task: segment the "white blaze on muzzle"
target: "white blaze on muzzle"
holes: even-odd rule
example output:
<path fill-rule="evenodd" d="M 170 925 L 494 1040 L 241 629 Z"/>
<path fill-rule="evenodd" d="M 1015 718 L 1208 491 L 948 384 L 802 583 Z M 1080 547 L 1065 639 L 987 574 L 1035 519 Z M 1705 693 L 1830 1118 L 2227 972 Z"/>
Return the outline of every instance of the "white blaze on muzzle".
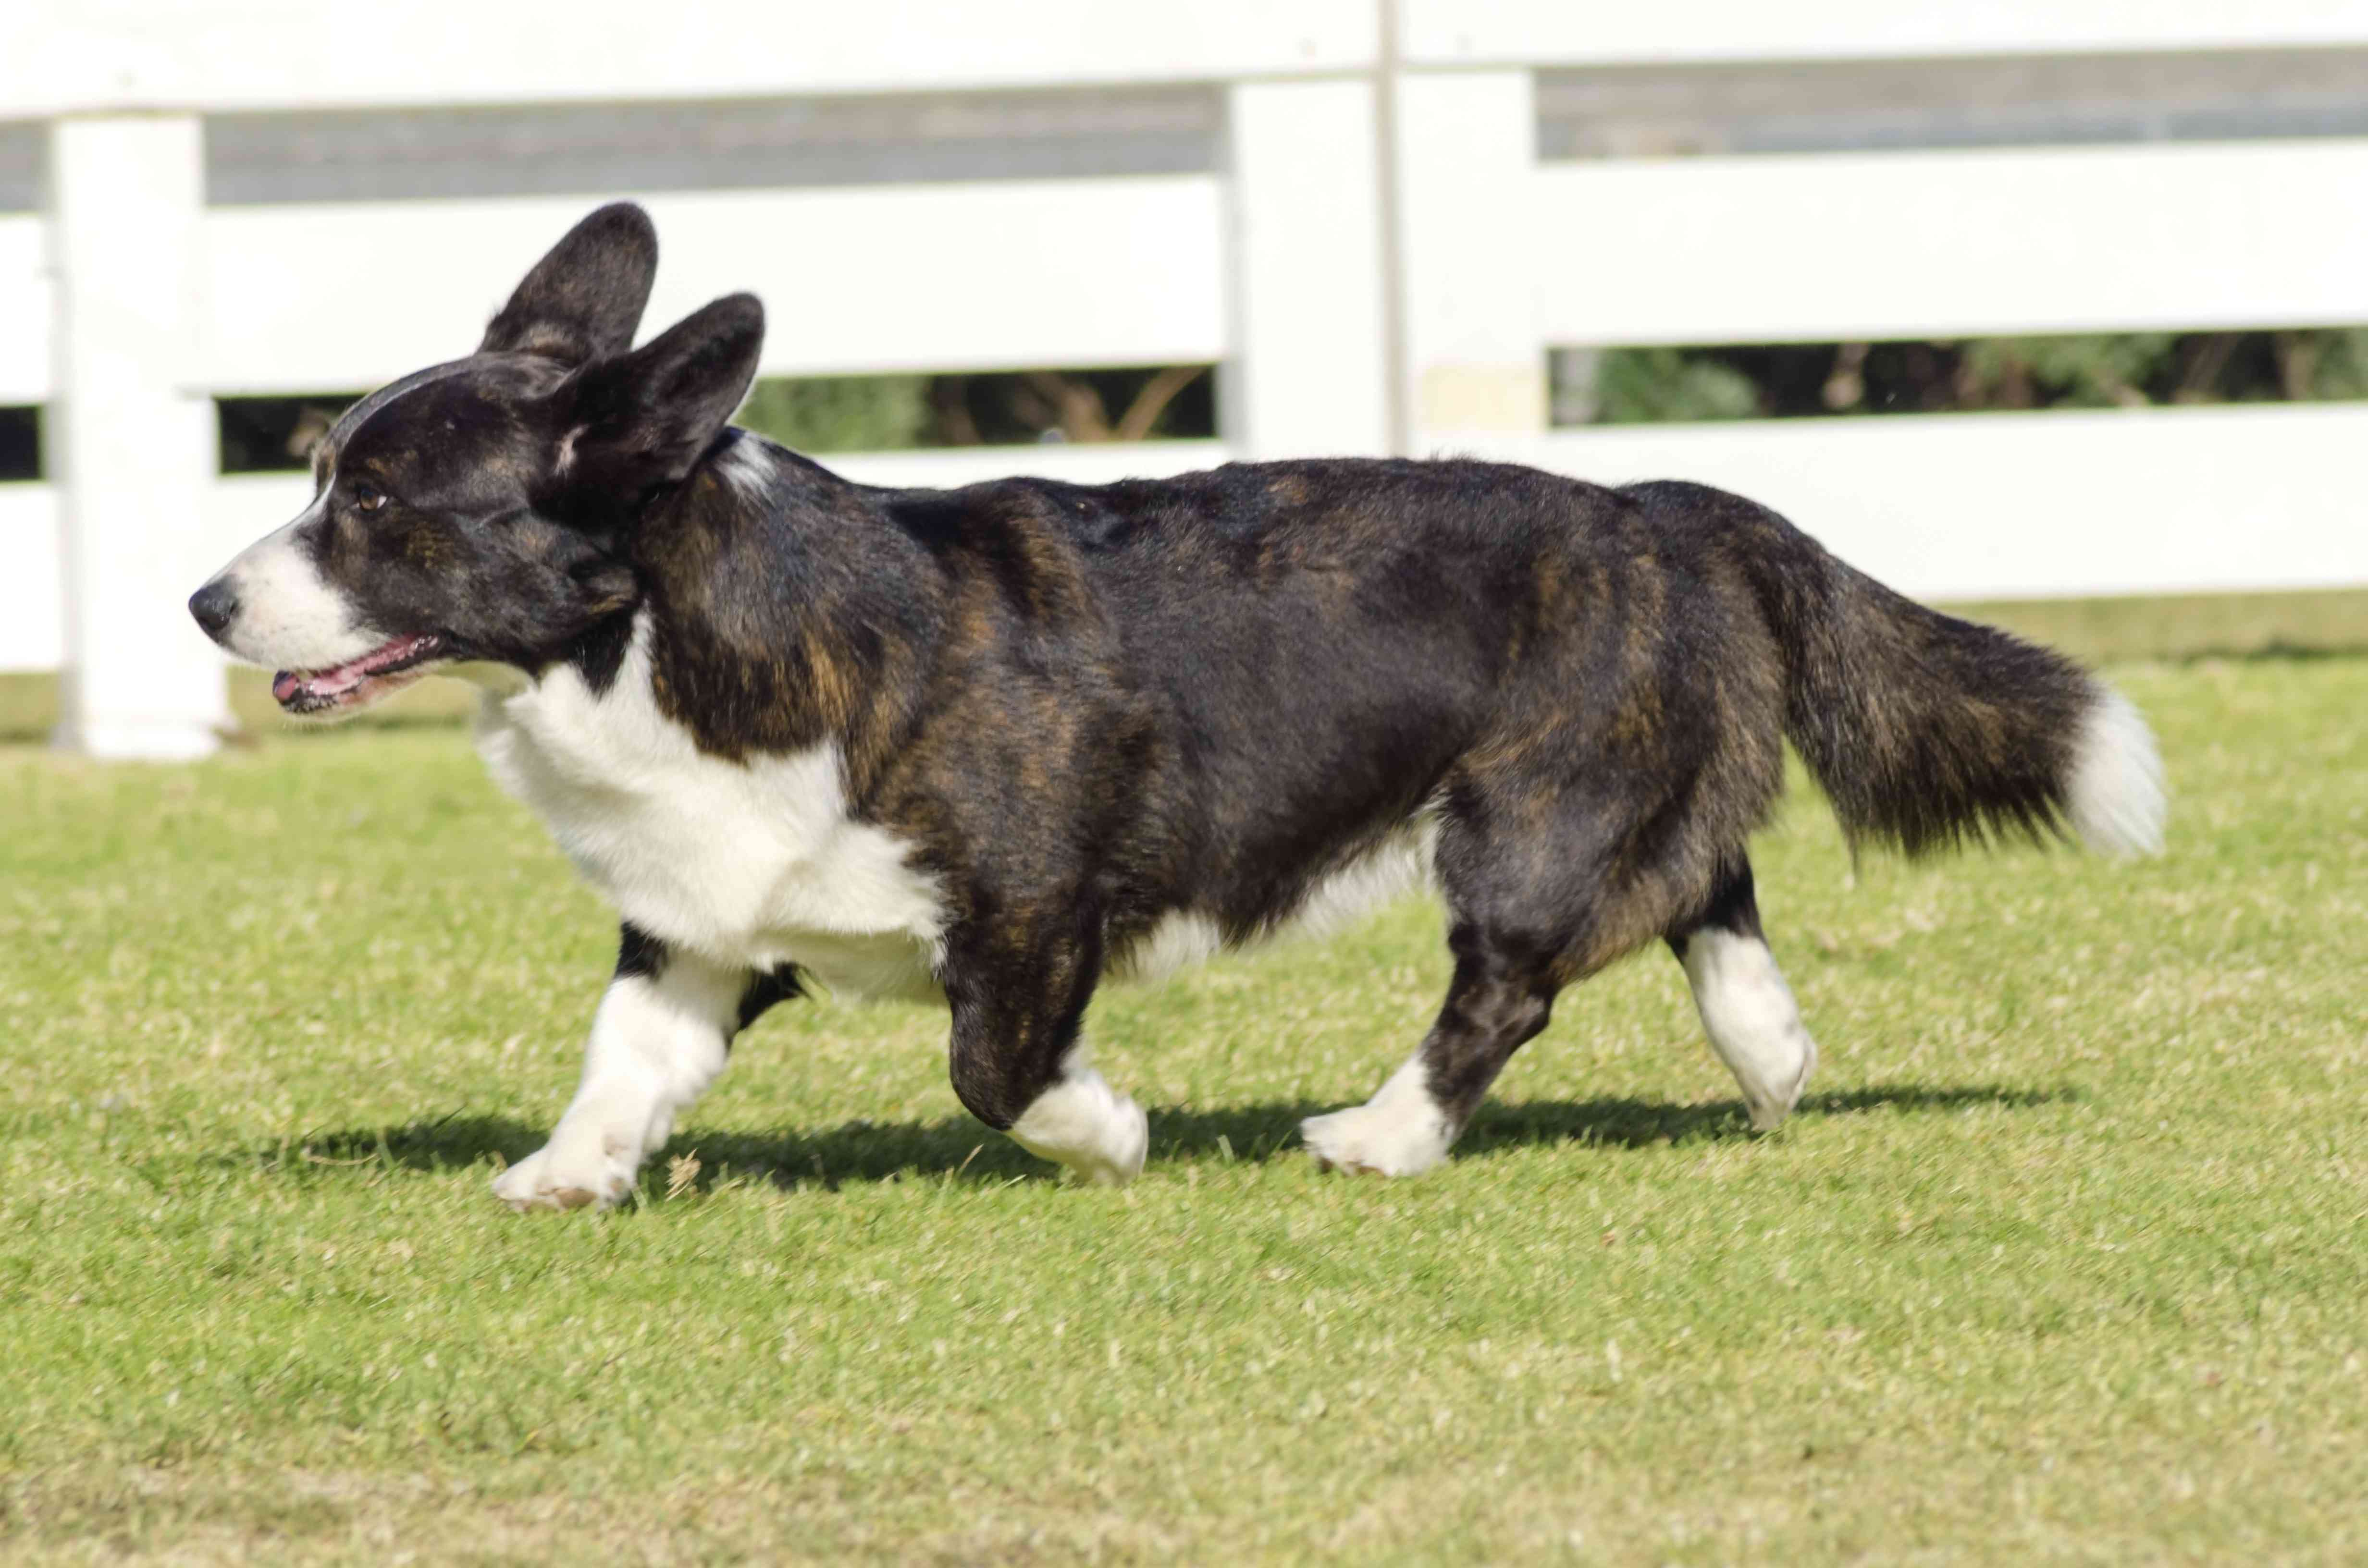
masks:
<path fill-rule="evenodd" d="M 248 548 L 230 562 L 214 581 L 228 584 L 235 597 L 236 611 L 217 639 L 236 657 L 271 669 L 325 670 L 364 658 L 384 641 L 362 628 L 349 600 L 325 579 L 298 537 L 299 530 L 324 517 L 324 503 L 317 501 L 292 521 Z"/>
<path fill-rule="evenodd" d="M 317 501 L 293 521 L 241 553 L 192 602 L 192 610 L 219 642 L 237 657 L 278 671 L 271 692 L 282 709 L 292 716 L 321 720 L 350 713 L 402 687 L 447 660 L 443 641 L 432 632 L 388 637 L 366 627 L 347 597 L 324 577 L 300 533 L 324 516 L 324 503 Z M 226 594 L 229 603 L 202 608 L 198 600 Z"/>

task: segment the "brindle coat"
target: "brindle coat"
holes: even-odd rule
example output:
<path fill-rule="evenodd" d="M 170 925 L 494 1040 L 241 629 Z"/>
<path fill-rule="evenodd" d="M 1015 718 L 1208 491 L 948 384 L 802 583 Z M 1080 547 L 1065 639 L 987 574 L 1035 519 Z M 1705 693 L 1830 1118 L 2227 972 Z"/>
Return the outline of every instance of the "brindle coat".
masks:
<path fill-rule="evenodd" d="M 1747 844 L 1778 799 L 1789 737 L 1854 836 L 1917 853 L 1996 834 L 2049 834 L 2070 807 L 2081 727 L 2101 688 L 2062 656 L 1907 602 L 1838 561 L 1767 508 L 1693 483 L 1603 487 L 1520 468 L 1466 461 L 1325 460 L 1261 463 L 1099 487 L 1018 479 L 941 492 L 861 487 L 725 423 L 756 369 L 762 312 L 735 295 L 629 353 L 656 256 L 646 219 L 623 206 L 596 212 L 526 279 L 475 355 L 375 394 L 339 423 L 323 461 L 337 474 L 313 540 L 321 571 L 379 631 L 433 633 L 435 655 L 615 681 L 629 639 L 644 634 L 655 701 L 710 756 L 737 764 L 835 745 L 850 817 L 894 835 L 944 898 L 936 973 L 952 1011 L 951 1078 L 962 1102 L 990 1127 L 1009 1128 L 1059 1076 L 1098 981 L 1176 915 L 1202 916 L 1237 943 L 1289 920 L 1317 884 L 1415 820 L 1432 821 L 1455 972 L 1419 1058 L 1450 1139 L 1564 987 L 1656 937 L 1679 947 L 1706 929 L 1759 937 Z M 672 957 L 666 936 L 626 926 L 619 975 L 662 976 Z M 788 970 L 746 973 L 738 1026 L 798 988 Z M 393 495 L 369 517 L 336 503 L 355 475 Z"/>

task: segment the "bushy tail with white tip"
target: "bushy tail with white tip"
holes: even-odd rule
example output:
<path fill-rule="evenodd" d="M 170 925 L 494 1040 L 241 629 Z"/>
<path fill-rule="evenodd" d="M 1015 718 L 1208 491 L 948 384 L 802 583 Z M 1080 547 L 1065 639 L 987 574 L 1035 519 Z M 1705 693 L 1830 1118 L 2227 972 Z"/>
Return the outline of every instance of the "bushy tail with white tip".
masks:
<path fill-rule="evenodd" d="M 2100 684 L 2095 703 L 2084 715 L 2075 737 L 2066 790 L 2066 810 L 2075 831 L 2093 850 L 2119 857 L 2160 854 L 2168 803 L 2162 767 L 2153 734 L 2137 710 L 2123 697 Z"/>
<path fill-rule="evenodd" d="M 1786 701 L 1784 728 L 1854 839 L 1887 843 L 1912 856 L 1975 840 L 2070 831 L 2097 851 L 2116 856 L 2159 853 L 2167 804 L 2161 766 L 2152 734 L 2134 706 L 2069 658 L 2002 631 L 1917 605 L 1830 555 L 1809 538 L 1787 528 L 1788 539 L 1758 565 L 1759 597 L 1784 653 Z"/>

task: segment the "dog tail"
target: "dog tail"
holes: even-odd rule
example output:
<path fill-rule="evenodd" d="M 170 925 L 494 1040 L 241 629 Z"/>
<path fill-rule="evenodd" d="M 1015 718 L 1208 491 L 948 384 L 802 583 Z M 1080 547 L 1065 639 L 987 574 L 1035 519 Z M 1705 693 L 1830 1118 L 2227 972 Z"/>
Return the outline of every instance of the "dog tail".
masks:
<path fill-rule="evenodd" d="M 1850 566 L 1771 513 L 1761 512 L 1748 571 L 1785 665 L 1783 727 L 1854 843 L 1872 839 L 1913 856 L 2009 836 L 2061 835 L 2067 827 L 2091 848 L 2116 857 L 2159 853 L 2167 805 L 2161 765 L 2150 729 L 2130 702 L 2067 657 L 1993 628 L 1950 616 L 1915 603 Z"/>

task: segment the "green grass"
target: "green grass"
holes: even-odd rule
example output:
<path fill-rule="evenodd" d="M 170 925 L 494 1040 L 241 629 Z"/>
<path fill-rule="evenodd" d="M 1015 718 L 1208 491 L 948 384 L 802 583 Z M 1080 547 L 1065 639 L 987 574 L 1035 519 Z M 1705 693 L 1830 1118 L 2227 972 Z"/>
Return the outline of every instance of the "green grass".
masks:
<path fill-rule="evenodd" d="M 1821 803 L 1804 790 L 1756 850 L 1769 926 L 1825 1054 L 1809 1102 L 1778 1136 L 1751 1138 L 1666 957 L 1645 956 L 1568 994 L 1443 1172 L 1396 1186 L 1317 1176 L 1294 1146 L 1297 1117 L 1365 1096 L 1418 1036 L 1445 981 L 1436 914 L 1417 904 L 1328 945 L 1283 949 L 1096 1003 L 1101 1063 L 1152 1108 L 1152 1166 L 1124 1193 L 1069 1187 L 962 1116 L 945 1081 L 941 1013 L 811 1004 L 768 1016 L 623 1213 L 520 1220 L 486 1195 L 495 1162 L 528 1152 L 563 1105 L 613 943 L 609 917 L 519 810 L 494 795 L 456 726 L 423 723 L 262 744 L 193 768 L 98 767 L 18 744 L 0 766 L 0 1557 L 19 1560 L 418 1560 L 1359 1561 L 2356 1561 L 2368 1554 L 2368 1022 L 2361 971 L 2368 898 L 2368 662 L 2357 653 L 2125 664 L 2113 674 L 2157 723 L 2177 795 L 2169 858 L 2132 868 L 2036 851 L 1852 870 Z"/>

